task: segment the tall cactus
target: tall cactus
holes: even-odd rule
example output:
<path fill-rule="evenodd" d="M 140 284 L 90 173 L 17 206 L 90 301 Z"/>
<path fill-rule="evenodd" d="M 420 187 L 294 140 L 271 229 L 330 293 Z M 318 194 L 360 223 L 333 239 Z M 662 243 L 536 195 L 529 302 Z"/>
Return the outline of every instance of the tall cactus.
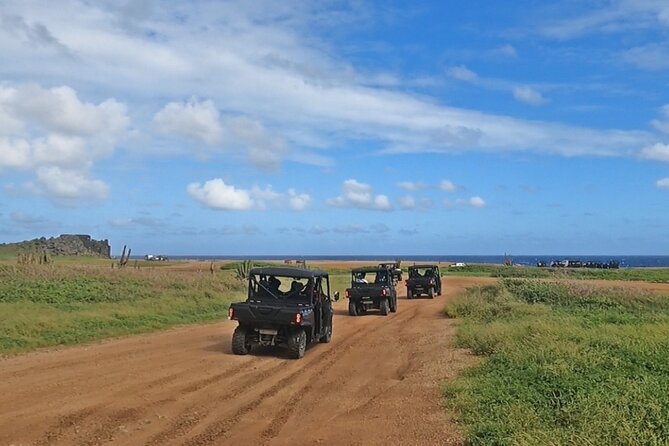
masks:
<path fill-rule="evenodd" d="M 249 260 L 245 260 L 237 265 L 235 269 L 236 274 L 236 278 L 240 280 L 245 280 L 249 277 L 250 271 L 253 267 L 253 263 Z"/>

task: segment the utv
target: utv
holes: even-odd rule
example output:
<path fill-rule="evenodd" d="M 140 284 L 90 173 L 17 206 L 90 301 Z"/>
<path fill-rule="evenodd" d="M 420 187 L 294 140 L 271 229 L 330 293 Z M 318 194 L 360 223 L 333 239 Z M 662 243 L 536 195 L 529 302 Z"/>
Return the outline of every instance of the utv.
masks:
<path fill-rule="evenodd" d="M 391 276 L 391 272 L 385 267 L 365 267 L 353 269 L 351 277 L 351 287 L 346 290 L 346 296 L 349 300 L 348 309 L 349 315 L 356 316 L 364 313 L 370 309 L 379 309 L 382 315 L 397 311 L 397 299 L 395 286 Z"/>
<path fill-rule="evenodd" d="M 314 341 L 326 343 L 331 341 L 333 313 L 328 272 L 280 267 L 267 267 L 250 269 L 248 284 L 248 296 L 246 301 L 231 304 L 229 311 L 229 319 L 238 321 L 239 325 L 234 331 L 232 339 L 232 350 L 235 355 L 247 355 L 254 346 L 287 346 L 291 358 L 298 359 L 303 357 L 308 344 Z M 339 300 L 339 292 L 333 294 L 334 301 Z"/>
<path fill-rule="evenodd" d="M 401 261 L 396 261 L 394 262 L 379 263 L 379 267 L 386 268 L 391 272 L 391 276 L 395 284 L 396 284 L 402 281 L 402 276 Z"/>
<path fill-rule="evenodd" d="M 421 295 L 421 294 L 425 294 L 430 298 L 434 298 L 435 294 L 440 296 L 442 292 L 441 285 L 441 278 L 438 265 L 427 264 L 425 265 L 415 265 L 408 267 L 408 273 L 409 277 L 406 282 L 407 288 L 407 298 L 412 299 Z"/>

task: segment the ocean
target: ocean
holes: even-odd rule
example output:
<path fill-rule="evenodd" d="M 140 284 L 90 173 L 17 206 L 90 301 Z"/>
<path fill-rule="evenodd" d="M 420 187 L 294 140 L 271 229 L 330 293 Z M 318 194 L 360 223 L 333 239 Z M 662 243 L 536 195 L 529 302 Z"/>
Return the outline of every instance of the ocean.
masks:
<path fill-rule="evenodd" d="M 303 259 L 307 261 L 329 260 L 338 261 L 367 261 L 371 262 L 400 259 L 405 263 L 414 262 L 433 261 L 447 263 L 456 262 L 494 264 L 504 264 L 504 255 L 345 255 L 294 256 L 289 255 L 223 256 L 176 255 L 167 257 L 177 260 L 186 259 L 209 260 L 256 260 L 279 261 L 286 259 Z M 538 261 L 543 261 L 549 264 L 553 260 L 575 260 L 599 262 L 607 262 L 611 260 L 619 262 L 621 267 L 669 267 L 669 256 L 647 256 L 635 255 L 631 256 L 579 255 L 519 255 L 512 256 L 514 264 L 535 266 Z"/>

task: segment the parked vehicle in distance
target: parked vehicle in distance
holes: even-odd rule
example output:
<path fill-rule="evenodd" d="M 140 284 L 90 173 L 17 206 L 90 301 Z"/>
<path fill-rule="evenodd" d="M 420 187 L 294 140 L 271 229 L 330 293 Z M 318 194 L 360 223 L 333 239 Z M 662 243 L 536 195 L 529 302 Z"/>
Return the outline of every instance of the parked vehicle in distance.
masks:
<path fill-rule="evenodd" d="M 382 315 L 388 315 L 388 312 L 397 312 L 397 298 L 395 284 L 392 278 L 391 271 L 385 267 L 364 267 L 353 269 L 351 275 L 351 287 L 346 289 L 346 296 L 349 301 L 348 306 L 349 315 L 354 316 L 360 315 L 365 313 L 371 309 L 379 309 Z"/>
<path fill-rule="evenodd" d="M 391 272 L 391 276 L 395 283 L 396 284 L 402 281 L 402 276 L 401 261 L 394 261 L 396 262 L 391 262 L 379 263 L 379 267 L 383 268 L 387 268 Z"/>
<path fill-rule="evenodd" d="M 407 288 L 407 298 L 412 299 L 421 295 L 426 295 L 430 298 L 434 298 L 435 294 L 440 296 L 442 292 L 441 283 L 441 277 L 438 265 L 430 264 L 424 264 L 422 265 L 413 265 L 408 268 L 408 278 L 406 282 Z"/>
<path fill-rule="evenodd" d="M 303 357 L 308 344 L 315 341 L 326 343 L 330 342 L 333 330 L 333 315 L 330 283 L 328 272 L 283 267 L 252 268 L 249 273 L 247 301 L 230 304 L 229 319 L 238 321 L 239 325 L 234 331 L 232 339 L 232 350 L 234 354 L 245 355 L 251 352 L 254 346 L 287 346 L 291 358 L 297 359 Z M 336 302 L 339 298 L 338 291 L 332 297 Z"/>

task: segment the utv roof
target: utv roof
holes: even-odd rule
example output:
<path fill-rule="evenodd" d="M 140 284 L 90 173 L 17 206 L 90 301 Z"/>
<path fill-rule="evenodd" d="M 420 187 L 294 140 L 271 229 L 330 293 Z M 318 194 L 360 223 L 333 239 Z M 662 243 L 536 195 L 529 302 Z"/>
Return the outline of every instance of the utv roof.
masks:
<path fill-rule="evenodd" d="M 387 268 L 378 266 L 369 266 L 367 267 L 360 267 L 352 269 L 352 273 L 365 272 L 370 272 L 387 271 Z"/>
<path fill-rule="evenodd" d="M 428 268 L 433 268 L 439 266 L 435 264 L 415 264 L 417 265 L 412 265 L 408 267 L 409 269 Z"/>
<path fill-rule="evenodd" d="M 250 275 L 270 275 L 282 277 L 301 278 L 312 278 L 328 276 L 328 273 L 324 271 L 282 267 L 257 267 L 250 270 Z"/>

